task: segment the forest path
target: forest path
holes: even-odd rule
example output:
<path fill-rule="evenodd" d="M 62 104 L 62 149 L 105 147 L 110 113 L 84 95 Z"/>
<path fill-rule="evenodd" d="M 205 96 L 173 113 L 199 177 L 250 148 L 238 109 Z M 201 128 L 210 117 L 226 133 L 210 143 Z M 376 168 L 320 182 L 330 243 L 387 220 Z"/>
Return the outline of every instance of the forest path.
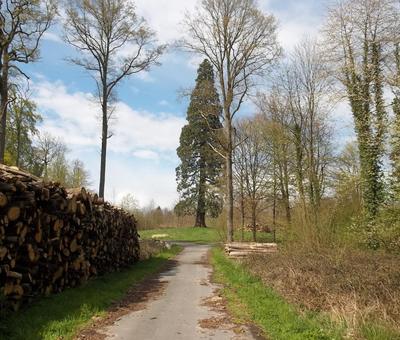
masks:
<path fill-rule="evenodd" d="M 210 246 L 206 245 L 189 244 L 185 243 L 183 252 L 176 257 L 176 265 L 171 269 L 161 274 L 158 282 L 166 288 L 151 301 L 147 301 L 145 305 L 123 316 L 105 330 L 106 339 L 115 340 L 142 339 L 140 340 L 208 339 L 223 340 L 234 339 L 239 340 L 254 339 L 248 327 L 235 325 L 231 323 L 223 305 L 222 299 L 215 294 L 219 287 L 210 281 L 211 269 L 207 262 L 207 257 Z"/>

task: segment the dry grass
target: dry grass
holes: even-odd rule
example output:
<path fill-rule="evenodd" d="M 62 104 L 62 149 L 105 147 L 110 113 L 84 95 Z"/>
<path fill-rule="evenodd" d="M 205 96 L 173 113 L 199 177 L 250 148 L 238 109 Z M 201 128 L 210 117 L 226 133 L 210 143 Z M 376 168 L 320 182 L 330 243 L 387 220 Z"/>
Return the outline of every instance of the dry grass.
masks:
<path fill-rule="evenodd" d="M 400 256 L 390 255 L 381 253 L 344 249 L 326 250 L 317 252 L 303 249 L 297 249 L 287 250 L 283 249 L 280 253 L 261 256 L 255 256 L 245 261 L 249 269 L 255 274 L 261 277 L 264 282 L 275 289 L 290 302 L 295 304 L 304 310 L 321 311 L 329 312 L 333 319 L 346 324 L 349 338 L 372 338 L 381 339 L 390 338 L 394 335 L 400 337 Z M 375 336 L 377 323 L 386 335 Z"/>

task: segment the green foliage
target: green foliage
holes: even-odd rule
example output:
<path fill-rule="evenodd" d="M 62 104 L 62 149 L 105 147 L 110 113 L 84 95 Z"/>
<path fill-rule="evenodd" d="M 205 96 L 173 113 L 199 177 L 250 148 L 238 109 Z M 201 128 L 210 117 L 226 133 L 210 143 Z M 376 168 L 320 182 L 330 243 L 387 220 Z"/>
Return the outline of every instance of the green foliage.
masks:
<path fill-rule="evenodd" d="M 33 101 L 13 93 L 14 99 L 9 108 L 7 117 L 6 140 L 6 151 L 5 160 L 6 164 L 13 165 L 23 168 L 28 169 L 32 166 L 32 154 L 34 150 L 32 138 L 38 133 L 37 129 L 37 125 L 42 119 L 37 110 L 36 104 Z"/>
<path fill-rule="evenodd" d="M 320 315 L 307 313 L 301 314 L 296 309 L 270 288 L 264 285 L 262 281 L 248 272 L 243 265 L 239 264 L 227 259 L 220 249 L 214 249 L 212 253 L 212 261 L 215 271 L 215 277 L 219 283 L 224 284 L 223 293 L 228 302 L 228 306 L 231 311 L 236 316 L 244 321 L 249 321 L 258 325 L 269 338 L 287 340 L 314 339 L 341 339 L 343 330 L 338 327 L 325 318 Z"/>
<path fill-rule="evenodd" d="M 54 158 L 48 166 L 47 174 L 46 175 L 47 179 L 53 181 L 58 182 L 66 186 L 68 180 L 69 170 L 69 165 L 66 157 L 67 149 L 65 145 L 61 143 Z"/>
<path fill-rule="evenodd" d="M 85 167 L 83 162 L 78 159 L 76 159 L 71 162 L 67 159 L 68 148 L 62 141 L 49 134 L 45 133 L 39 136 L 29 156 L 29 166 L 27 169 L 38 177 L 42 177 L 46 180 L 57 182 L 69 188 L 77 188 L 89 185 L 89 174 Z"/>
<path fill-rule="evenodd" d="M 210 145 L 217 147 L 218 135 L 222 127 L 219 117 L 221 113 L 221 108 L 217 91 L 214 84 L 214 74 L 210 61 L 206 60 L 199 66 L 196 86 L 191 95 L 191 99 L 187 114 L 188 124 L 183 127 L 180 138 L 180 143 L 177 152 L 181 162 L 176 171 L 180 200 L 175 209 L 179 215 L 191 215 L 195 214 L 203 220 L 206 214 L 214 217 L 220 214 L 222 207 L 222 199 L 217 187 L 219 183 L 223 166 L 223 161 Z"/>
<path fill-rule="evenodd" d="M 396 253 L 400 254 L 400 209 L 397 206 L 382 208 L 374 220 L 367 220 L 364 218 L 360 218 L 355 221 L 351 227 L 351 231 L 356 232 L 357 234 L 362 236 L 358 238 L 360 240 L 362 245 L 368 248 L 376 250 L 381 249 L 392 253 Z"/>
<path fill-rule="evenodd" d="M 70 164 L 69 168 L 69 172 L 67 177 L 68 179 L 67 183 L 69 187 L 74 188 L 85 187 L 89 185 L 89 174 L 85 167 L 84 163 L 80 160 L 76 159 Z"/>
<path fill-rule="evenodd" d="M 175 246 L 170 250 L 166 250 L 150 259 L 136 264 L 131 268 L 121 272 L 109 274 L 91 281 L 87 285 L 66 291 L 48 298 L 44 298 L 25 309 L 8 317 L 0 318 L 0 339 L 17 340 L 40 340 L 73 339 L 80 329 L 90 324 L 95 318 L 104 316 L 108 308 L 116 301 L 122 298 L 130 287 L 142 280 L 147 276 L 156 272 L 171 258 L 181 251 L 180 247 Z"/>

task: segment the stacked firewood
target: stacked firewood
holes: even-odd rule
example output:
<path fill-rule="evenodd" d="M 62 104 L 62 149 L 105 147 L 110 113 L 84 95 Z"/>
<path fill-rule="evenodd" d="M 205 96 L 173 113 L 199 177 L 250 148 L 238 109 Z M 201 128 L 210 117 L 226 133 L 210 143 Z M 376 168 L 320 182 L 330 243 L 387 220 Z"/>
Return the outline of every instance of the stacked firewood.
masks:
<path fill-rule="evenodd" d="M 276 252 L 278 249 L 276 243 L 265 243 L 245 242 L 239 243 L 241 242 L 233 242 L 225 244 L 225 251 L 229 257 L 238 258 L 242 258 L 250 255 L 261 254 L 267 254 Z"/>
<path fill-rule="evenodd" d="M 95 194 L 91 194 L 84 189 L 67 190 L 57 183 L 45 183 L 33 176 L 17 169 L 0 165 L 0 309 L 11 306 L 16 310 L 23 303 L 38 295 L 46 295 L 63 291 L 64 289 L 80 285 L 91 277 L 118 270 L 134 263 L 139 259 L 139 246 L 136 222 L 133 216 L 106 203 Z"/>

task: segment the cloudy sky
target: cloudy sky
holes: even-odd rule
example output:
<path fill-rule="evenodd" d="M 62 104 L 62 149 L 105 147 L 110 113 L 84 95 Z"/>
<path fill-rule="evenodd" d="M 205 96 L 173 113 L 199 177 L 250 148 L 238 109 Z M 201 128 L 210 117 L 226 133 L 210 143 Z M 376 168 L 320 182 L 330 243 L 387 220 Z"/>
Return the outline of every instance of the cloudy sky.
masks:
<path fill-rule="evenodd" d="M 178 163 L 176 152 L 181 128 L 185 124 L 186 102 L 179 100 L 179 90 L 193 85 L 196 74 L 196 59 L 181 52 L 170 51 L 161 58 L 162 66 L 153 68 L 150 72 L 126 79 L 118 89 L 118 103 L 116 109 L 116 118 L 112 123 L 113 136 L 109 141 L 106 187 L 106 198 L 111 201 L 118 201 L 124 194 L 133 193 L 143 207 L 152 199 L 158 204 L 164 207 L 171 207 L 177 199 L 175 176 L 175 169 Z M 99 109 L 93 102 L 92 92 L 95 88 L 93 80 L 81 69 L 68 63 L 65 58 L 74 54 L 74 50 L 62 41 L 60 26 L 55 26 L 46 35 L 42 44 L 40 61 L 24 68 L 31 78 L 30 86 L 44 120 L 39 129 L 60 137 L 69 147 L 69 158 L 78 158 L 84 161 L 90 172 L 93 189 L 97 190 L 99 173 L 100 141 Z M 326 4 L 319 0 L 259 0 L 260 7 L 267 12 L 275 14 L 279 22 L 279 40 L 287 52 L 305 36 L 315 36 L 323 21 Z M 185 11 L 192 11 L 196 4 L 196 0 L 135 0 L 137 10 L 157 33 L 160 42 L 167 43 L 180 37 L 183 29 L 181 24 Z M 336 112 L 335 124 L 344 129 L 348 128 L 350 122 L 346 106 Z M 244 115 L 251 114 L 251 106 L 246 105 L 240 114 Z"/>

